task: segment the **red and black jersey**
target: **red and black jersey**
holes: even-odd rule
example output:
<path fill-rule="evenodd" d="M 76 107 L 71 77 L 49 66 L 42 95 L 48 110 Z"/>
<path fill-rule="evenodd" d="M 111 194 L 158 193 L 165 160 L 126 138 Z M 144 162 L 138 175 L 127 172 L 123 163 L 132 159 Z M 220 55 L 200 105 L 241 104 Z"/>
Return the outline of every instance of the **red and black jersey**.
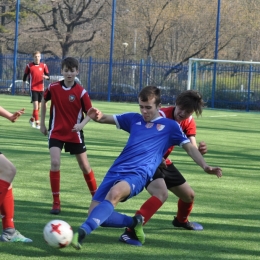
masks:
<path fill-rule="evenodd" d="M 83 87 L 75 82 L 73 86 L 68 88 L 64 86 L 64 81 L 61 81 L 50 84 L 44 93 L 44 99 L 47 103 L 47 101 L 51 100 L 50 112 L 49 129 L 49 138 L 54 138 L 66 142 L 78 143 L 82 143 L 80 132 L 72 132 L 73 125 L 80 123 L 84 118 L 84 113 L 86 114 L 88 110 L 92 107 L 91 101 L 87 92 Z"/>
<path fill-rule="evenodd" d="M 34 62 L 30 62 L 32 63 L 27 64 L 24 72 L 24 76 L 23 81 L 26 81 L 26 77 L 29 75 L 30 90 L 33 91 L 44 91 L 44 82 L 43 75 L 49 75 L 49 71 L 47 66 L 45 63 L 35 64 Z"/>
<path fill-rule="evenodd" d="M 185 133 L 187 137 L 196 135 L 196 124 L 194 119 L 191 115 L 190 117 L 184 120 L 179 123 L 184 133 Z M 161 116 L 174 120 L 174 113 L 175 107 L 171 106 L 172 107 L 161 108 L 159 112 Z M 170 164 L 172 162 L 166 157 L 168 157 L 174 148 L 174 146 L 173 146 L 169 148 L 165 154 L 164 157 L 166 160 L 166 164 Z"/>

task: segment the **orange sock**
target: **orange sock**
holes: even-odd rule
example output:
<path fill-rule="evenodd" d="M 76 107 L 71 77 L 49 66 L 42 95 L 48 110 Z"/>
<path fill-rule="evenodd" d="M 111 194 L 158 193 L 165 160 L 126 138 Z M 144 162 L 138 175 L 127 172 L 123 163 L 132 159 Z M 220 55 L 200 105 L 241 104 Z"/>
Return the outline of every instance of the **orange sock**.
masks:
<path fill-rule="evenodd" d="M 88 186 L 90 192 L 93 197 L 97 189 L 97 185 L 93 170 L 92 169 L 90 173 L 83 173 L 84 178 Z"/>
<path fill-rule="evenodd" d="M 53 202 L 56 203 L 60 204 L 60 200 L 59 195 L 60 197 L 60 171 L 50 171 L 50 179 L 51 189 L 53 197 Z"/>
<path fill-rule="evenodd" d="M 152 196 L 146 201 L 136 213 L 135 215 L 141 214 L 144 218 L 144 222 L 143 225 L 145 225 L 150 219 L 158 210 L 162 205 L 163 204 L 156 196 Z"/>
<path fill-rule="evenodd" d="M 4 199 L 8 191 L 8 189 L 11 184 L 11 183 L 8 182 L 4 180 L 0 179 L 0 207 L 4 201 Z"/>
<path fill-rule="evenodd" d="M 13 220 L 14 216 L 14 201 L 13 192 L 12 188 L 7 191 L 7 192 L 3 202 L 1 206 L 0 205 L 0 210 L 2 217 L 2 224 L 3 230 L 7 228 L 15 228 Z"/>
<path fill-rule="evenodd" d="M 183 202 L 180 198 L 178 201 L 178 206 L 177 219 L 180 223 L 184 223 L 188 221 L 188 218 L 192 210 L 193 206 L 193 204 L 194 202 L 189 203 Z"/>

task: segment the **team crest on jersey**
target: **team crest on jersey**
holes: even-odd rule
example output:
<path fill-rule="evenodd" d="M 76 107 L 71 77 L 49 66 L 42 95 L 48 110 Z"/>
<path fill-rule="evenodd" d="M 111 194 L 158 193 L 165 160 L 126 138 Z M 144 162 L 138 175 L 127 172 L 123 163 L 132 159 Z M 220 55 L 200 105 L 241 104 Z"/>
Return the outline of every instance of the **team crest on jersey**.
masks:
<path fill-rule="evenodd" d="M 43 68 L 39 67 L 39 70 L 42 71 L 42 69 Z"/>
<path fill-rule="evenodd" d="M 152 128 L 154 124 L 155 123 L 147 123 L 145 127 L 148 128 Z"/>
<path fill-rule="evenodd" d="M 73 95 L 69 95 L 69 101 L 72 102 L 75 100 L 75 96 Z"/>
<path fill-rule="evenodd" d="M 156 127 L 158 131 L 160 131 L 164 129 L 165 127 L 165 125 L 157 124 Z"/>

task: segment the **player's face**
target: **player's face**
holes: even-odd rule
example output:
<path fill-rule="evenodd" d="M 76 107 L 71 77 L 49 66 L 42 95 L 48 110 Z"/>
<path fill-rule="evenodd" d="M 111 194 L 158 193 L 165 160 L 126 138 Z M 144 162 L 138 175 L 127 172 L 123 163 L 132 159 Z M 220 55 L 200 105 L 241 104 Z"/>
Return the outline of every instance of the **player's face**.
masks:
<path fill-rule="evenodd" d="M 64 66 L 61 71 L 61 73 L 64 77 L 65 86 L 66 85 L 72 83 L 74 83 L 75 78 L 78 74 L 78 70 L 75 68 L 70 69 L 65 66 Z"/>
<path fill-rule="evenodd" d="M 34 55 L 34 62 L 35 64 L 39 64 L 41 59 L 41 55 L 42 54 L 38 53 Z"/>
<path fill-rule="evenodd" d="M 178 106 L 176 106 L 174 112 L 174 118 L 177 122 L 181 123 L 180 122 L 188 118 L 192 115 L 194 111 L 188 111 Z"/>
<path fill-rule="evenodd" d="M 155 98 L 149 99 L 148 101 L 144 102 L 139 99 L 139 103 L 140 111 L 142 115 L 144 120 L 147 122 L 149 122 L 156 118 L 160 116 L 159 112 L 160 106 L 156 106 L 155 102 Z"/>

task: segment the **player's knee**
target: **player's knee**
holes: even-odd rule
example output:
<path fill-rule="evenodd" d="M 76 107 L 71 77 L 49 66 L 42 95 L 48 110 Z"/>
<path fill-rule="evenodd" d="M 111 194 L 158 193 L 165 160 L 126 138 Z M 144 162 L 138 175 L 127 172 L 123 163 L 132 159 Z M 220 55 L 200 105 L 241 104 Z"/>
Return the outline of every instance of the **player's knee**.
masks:
<path fill-rule="evenodd" d="M 185 194 L 185 196 L 181 199 L 184 201 L 188 203 L 189 203 L 193 202 L 195 198 L 195 194 L 193 190 L 190 190 L 189 192 Z"/>
<path fill-rule="evenodd" d="M 108 200 L 115 206 L 117 205 L 117 203 L 123 199 L 125 198 L 122 195 L 121 191 L 118 189 L 112 188 L 108 193 L 105 199 Z"/>
<path fill-rule="evenodd" d="M 166 190 L 160 193 L 160 195 L 159 200 L 160 198 L 161 202 L 165 203 L 164 202 L 168 199 L 168 191 Z"/>
<path fill-rule="evenodd" d="M 52 159 L 51 162 L 51 168 L 54 172 L 55 171 L 59 170 L 60 166 L 60 161 L 58 160 Z"/>
<path fill-rule="evenodd" d="M 153 196 L 157 197 L 163 204 L 167 199 L 168 197 L 168 193 L 167 189 L 165 190 L 160 190 L 153 192 L 152 196 Z"/>

